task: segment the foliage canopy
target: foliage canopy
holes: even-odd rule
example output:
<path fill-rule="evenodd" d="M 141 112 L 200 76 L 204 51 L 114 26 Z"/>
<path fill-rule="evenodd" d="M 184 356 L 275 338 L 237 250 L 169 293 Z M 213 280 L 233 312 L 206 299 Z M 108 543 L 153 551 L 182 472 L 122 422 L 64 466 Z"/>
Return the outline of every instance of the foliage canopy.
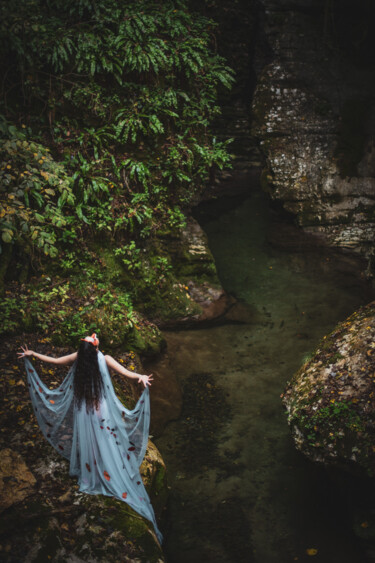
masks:
<path fill-rule="evenodd" d="M 207 181 L 211 170 L 229 164 L 227 141 L 219 142 L 212 135 L 209 124 L 221 112 L 217 102 L 219 89 L 233 84 L 233 73 L 214 49 L 215 22 L 190 10 L 186 1 L 110 0 L 15 0 L 0 4 L 0 63 L 3 75 L 1 105 L 0 189 L 2 246 L 13 245 L 18 260 L 55 258 L 57 254 L 65 260 L 99 237 L 113 245 L 128 271 L 140 269 L 139 250 L 151 248 L 157 233 L 179 229 L 184 224 L 184 213 Z M 133 248 L 131 261 L 127 256 L 129 247 Z"/>

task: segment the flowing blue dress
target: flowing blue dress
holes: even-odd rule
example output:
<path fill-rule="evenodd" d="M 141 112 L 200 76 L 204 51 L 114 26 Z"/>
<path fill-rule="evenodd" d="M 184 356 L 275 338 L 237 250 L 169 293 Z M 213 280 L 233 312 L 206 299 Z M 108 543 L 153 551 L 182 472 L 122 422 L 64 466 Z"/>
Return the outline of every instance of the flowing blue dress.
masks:
<path fill-rule="evenodd" d="M 152 522 L 158 539 L 161 543 L 162 536 L 157 526 L 154 512 L 139 471 L 147 447 L 150 418 L 150 409 L 149 388 L 145 388 L 134 409 L 130 410 L 123 406 L 115 393 L 103 353 L 98 352 L 98 361 L 103 383 L 103 394 L 98 408 L 87 412 L 84 401 L 79 409 L 75 404 L 73 393 L 73 384 L 76 363 L 72 366 L 63 382 L 57 389 L 51 390 L 42 382 L 30 360 L 25 357 L 25 363 L 31 400 L 37 420 L 45 437 L 60 454 L 70 461 L 70 474 L 77 477 L 80 491 L 90 494 L 102 494 L 115 497 L 127 503 L 137 512 Z"/>

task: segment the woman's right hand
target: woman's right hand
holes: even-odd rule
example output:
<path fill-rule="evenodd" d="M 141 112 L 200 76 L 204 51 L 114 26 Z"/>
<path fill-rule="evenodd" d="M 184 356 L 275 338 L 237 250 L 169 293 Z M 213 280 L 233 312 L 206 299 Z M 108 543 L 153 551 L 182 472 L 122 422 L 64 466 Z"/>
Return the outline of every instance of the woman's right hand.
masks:
<path fill-rule="evenodd" d="M 28 356 L 32 356 L 34 353 L 33 351 L 28 349 L 27 345 L 23 345 L 25 346 L 21 346 L 21 348 L 22 352 L 17 352 L 19 358 L 28 357 Z"/>

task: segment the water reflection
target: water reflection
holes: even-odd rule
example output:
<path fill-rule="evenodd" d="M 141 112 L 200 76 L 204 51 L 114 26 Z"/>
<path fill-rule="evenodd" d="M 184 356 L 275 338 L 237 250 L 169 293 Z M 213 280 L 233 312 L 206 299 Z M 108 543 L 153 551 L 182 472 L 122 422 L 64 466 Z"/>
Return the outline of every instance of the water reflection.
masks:
<path fill-rule="evenodd" d="M 275 238 L 275 221 L 262 194 L 257 193 L 228 211 L 228 203 L 218 202 L 208 206 L 201 212 L 200 221 L 206 231 L 222 283 L 225 289 L 247 304 L 246 323 L 230 323 L 210 328 L 166 333 L 168 353 L 153 369 L 161 371 L 166 379 L 173 374 L 184 390 L 182 414 L 178 420 L 170 423 L 157 442 L 169 469 L 172 489 L 166 547 L 169 562 L 267 563 L 311 560 L 305 549 L 318 549 L 313 561 L 328 563 L 334 561 L 356 563 L 364 558 L 352 533 L 345 508 L 345 501 L 333 488 L 324 471 L 307 462 L 293 447 L 280 399 L 285 384 L 307 355 L 313 351 L 321 337 L 366 300 L 365 289 L 348 267 L 346 259 L 339 261 L 322 250 L 313 249 L 304 240 L 299 251 L 295 251 L 296 240 L 288 251 L 268 243 L 268 236 Z"/>

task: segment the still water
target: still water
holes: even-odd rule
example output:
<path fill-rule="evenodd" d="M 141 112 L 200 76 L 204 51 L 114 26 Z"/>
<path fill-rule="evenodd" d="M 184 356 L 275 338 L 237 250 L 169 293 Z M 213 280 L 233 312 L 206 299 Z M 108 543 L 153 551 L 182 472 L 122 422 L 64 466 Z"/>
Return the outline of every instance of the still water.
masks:
<path fill-rule="evenodd" d="M 156 442 L 168 467 L 171 488 L 165 547 L 168 563 L 243 563 L 280 563 L 297 561 L 356 563 L 367 561 L 352 531 L 350 499 L 334 485 L 325 471 L 309 462 L 294 449 L 280 397 L 286 383 L 326 333 L 369 298 L 358 277 L 349 272 L 346 259 L 340 260 L 320 250 L 294 244 L 289 251 L 269 242 L 269 234 L 278 230 L 277 217 L 270 212 L 263 194 L 258 192 L 239 202 L 219 200 L 199 209 L 197 217 L 207 235 L 223 287 L 242 303 L 235 319 L 209 328 L 165 332 L 168 348 L 166 355 L 151 367 L 154 372 L 163 373 L 163 379 L 176 378 L 183 391 L 183 407 L 178 420 L 170 422 Z M 308 549 L 316 550 L 315 555 L 308 555 Z"/>

